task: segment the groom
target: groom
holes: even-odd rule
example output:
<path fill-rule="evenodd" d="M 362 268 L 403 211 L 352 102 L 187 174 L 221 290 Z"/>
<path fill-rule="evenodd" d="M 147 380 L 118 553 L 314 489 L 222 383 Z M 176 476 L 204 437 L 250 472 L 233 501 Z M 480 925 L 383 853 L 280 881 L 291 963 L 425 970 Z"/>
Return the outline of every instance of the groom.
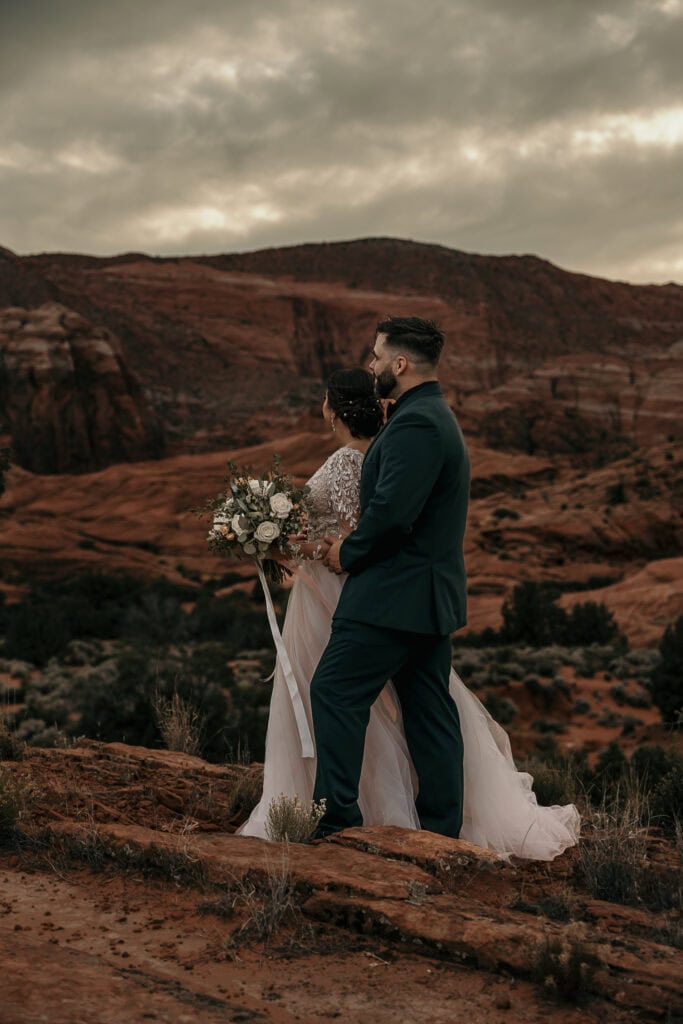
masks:
<path fill-rule="evenodd" d="M 332 541 L 325 560 L 331 570 L 348 573 L 333 620 L 331 637 L 310 684 L 318 767 L 313 800 L 326 799 L 326 810 L 316 834 L 320 836 L 362 824 L 358 788 L 370 708 L 390 678 L 400 699 L 405 734 L 420 788 L 415 804 L 422 828 L 457 838 L 462 824 L 463 786 L 463 747 L 457 708 L 448 691 L 451 662 L 450 634 L 466 623 L 466 583 L 463 546 L 469 491 L 469 458 L 460 429 L 440 390 L 436 369 L 445 338 L 434 323 L 413 317 L 395 318 L 378 323 L 371 365 L 379 398 L 395 399 L 386 425 L 368 448 L 363 465 L 360 496 L 361 513 L 357 528 L 343 541 Z"/>

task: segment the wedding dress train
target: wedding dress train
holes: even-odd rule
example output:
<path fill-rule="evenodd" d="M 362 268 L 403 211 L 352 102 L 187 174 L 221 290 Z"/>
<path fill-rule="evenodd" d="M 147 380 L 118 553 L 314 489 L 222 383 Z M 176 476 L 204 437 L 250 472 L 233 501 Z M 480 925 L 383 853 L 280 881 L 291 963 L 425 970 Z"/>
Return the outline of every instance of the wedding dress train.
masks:
<path fill-rule="evenodd" d="M 507 734 L 452 670 L 449 690 L 458 707 L 464 746 L 464 815 L 461 837 L 507 858 L 511 856 L 549 861 L 577 842 L 581 820 L 574 805 L 546 807 L 538 806 L 529 774 L 516 770 Z M 359 804 L 365 825 L 393 825 L 415 829 L 420 827 L 414 804 L 416 781 L 403 731 L 400 705 L 393 687 L 389 682 L 371 710 L 359 790 Z M 319 561 L 306 561 L 299 567 L 290 593 L 282 635 L 311 729 L 310 681 L 330 635 L 331 621 L 345 578 L 329 571 Z M 240 831 L 244 835 L 265 837 L 268 811 L 272 800 L 283 793 L 311 803 L 315 776 L 315 760 L 302 758 L 299 734 L 284 675 L 278 661 L 276 667 L 268 721 L 262 798 Z M 318 513 L 314 534 L 320 536 L 355 522 L 362 455 L 346 447 L 335 452 L 310 480 L 311 498 Z"/>

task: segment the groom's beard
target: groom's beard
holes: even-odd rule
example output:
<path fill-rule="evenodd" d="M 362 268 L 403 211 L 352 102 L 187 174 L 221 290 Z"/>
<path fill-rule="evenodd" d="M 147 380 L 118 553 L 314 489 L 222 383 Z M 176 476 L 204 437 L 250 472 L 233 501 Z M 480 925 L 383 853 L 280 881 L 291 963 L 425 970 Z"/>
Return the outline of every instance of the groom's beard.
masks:
<path fill-rule="evenodd" d="M 378 398 L 384 399 L 392 397 L 397 385 L 397 379 L 391 369 L 387 368 L 378 375 L 375 376 L 375 392 Z"/>

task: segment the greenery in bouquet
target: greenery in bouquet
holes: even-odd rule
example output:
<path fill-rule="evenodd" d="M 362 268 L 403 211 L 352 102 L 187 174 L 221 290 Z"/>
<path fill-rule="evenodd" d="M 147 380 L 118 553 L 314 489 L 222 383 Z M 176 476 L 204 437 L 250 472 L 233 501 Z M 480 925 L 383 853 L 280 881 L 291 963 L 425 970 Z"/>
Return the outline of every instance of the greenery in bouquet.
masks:
<path fill-rule="evenodd" d="M 281 471 L 279 457 L 275 455 L 271 469 L 263 475 L 256 477 L 249 468 L 239 467 L 233 462 L 228 462 L 229 476 L 226 482 L 226 492 L 207 503 L 214 520 L 208 534 L 209 548 L 215 552 L 233 557 L 247 556 L 260 561 L 267 577 L 271 582 L 280 583 L 291 573 L 283 561 L 297 556 L 296 545 L 291 543 L 290 537 L 304 533 L 308 524 L 307 487 L 297 487 L 292 480 Z"/>

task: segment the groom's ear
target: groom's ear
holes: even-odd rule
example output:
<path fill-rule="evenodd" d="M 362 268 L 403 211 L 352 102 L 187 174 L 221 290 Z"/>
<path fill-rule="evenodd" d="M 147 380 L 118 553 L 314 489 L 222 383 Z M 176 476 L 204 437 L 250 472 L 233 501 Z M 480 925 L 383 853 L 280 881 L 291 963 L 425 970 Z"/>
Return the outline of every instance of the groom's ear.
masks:
<path fill-rule="evenodd" d="M 396 364 L 395 375 L 399 376 L 405 372 L 409 364 L 407 358 L 402 354 L 398 354 L 396 357 Z"/>

